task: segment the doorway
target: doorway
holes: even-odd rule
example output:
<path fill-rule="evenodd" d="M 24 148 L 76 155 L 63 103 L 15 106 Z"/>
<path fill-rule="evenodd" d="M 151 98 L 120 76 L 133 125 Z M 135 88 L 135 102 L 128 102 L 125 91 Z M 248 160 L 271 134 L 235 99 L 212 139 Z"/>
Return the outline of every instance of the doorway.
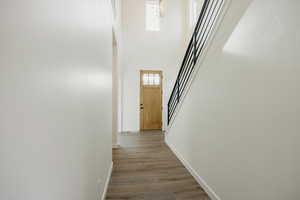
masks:
<path fill-rule="evenodd" d="M 140 129 L 143 130 L 161 130 L 162 128 L 162 80 L 163 76 L 162 75 L 162 71 L 146 70 L 141 70 L 140 73 Z"/>
<path fill-rule="evenodd" d="M 120 95 L 121 97 L 121 91 L 120 82 L 121 76 L 120 72 L 121 72 L 119 61 L 119 47 L 118 42 L 114 28 L 112 31 L 112 140 L 113 148 L 118 148 L 118 133 L 119 133 L 121 128 L 122 128 L 120 124 L 121 118 L 121 100 Z"/>

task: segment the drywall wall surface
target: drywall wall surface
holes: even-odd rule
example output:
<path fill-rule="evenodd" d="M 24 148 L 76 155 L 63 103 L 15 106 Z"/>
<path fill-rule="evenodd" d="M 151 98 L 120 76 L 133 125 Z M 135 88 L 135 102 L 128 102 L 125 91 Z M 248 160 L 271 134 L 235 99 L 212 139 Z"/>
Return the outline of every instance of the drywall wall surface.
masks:
<path fill-rule="evenodd" d="M 111 137 L 112 129 L 111 102 L 112 94 L 111 90 L 112 46 L 112 29 L 110 1 L 106 0 L 99 1 L 93 0 L 80 1 L 62 0 L 47 0 L 43 1 L 33 0 L 22 1 L 12 0 L 5 0 L 0 2 L 0 24 L 1 28 L 0 41 L 0 174 L 0 200 L 91 200 L 100 199 L 111 164 Z"/>
<path fill-rule="evenodd" d="M 211 188 L 222 200 L 279 200 L 283 199 L 298 200 L 300 196 L 299 187 L 299 166 L 300 96 L 299 90 L 300 80 L 299 54 L 300 42 L 299 16 L 300 2 L 291 0 L 280 0 L 276 1 L 266 0 L 241 1 L 232 0 L 229 9 L 205 58 L 172 126 L 167 134 L 167 141 L 176 149 L 195 171 Z"/>

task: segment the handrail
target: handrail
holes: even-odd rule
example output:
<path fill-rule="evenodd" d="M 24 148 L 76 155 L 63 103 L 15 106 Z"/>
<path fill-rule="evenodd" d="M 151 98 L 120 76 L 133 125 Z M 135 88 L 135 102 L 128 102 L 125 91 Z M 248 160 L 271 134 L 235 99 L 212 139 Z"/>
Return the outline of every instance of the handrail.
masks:
<path fill-rule="evenodd" d="M 168 124 L 169 124 L 173 116 L 180 101 L 182 95 L 185 89 L 196 64 L 210 35 L 217 18 L 224 3 L 224 0 L 205 0 L 195 27 L 190 41 L 182 63 L 179 71 L 171 94 L 168 103 Z"/>

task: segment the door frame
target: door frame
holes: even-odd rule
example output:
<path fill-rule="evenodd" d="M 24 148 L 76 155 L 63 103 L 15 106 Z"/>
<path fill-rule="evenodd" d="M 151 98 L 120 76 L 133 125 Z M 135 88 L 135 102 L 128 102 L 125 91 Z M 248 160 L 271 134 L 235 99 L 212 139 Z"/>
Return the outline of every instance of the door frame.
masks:
<path fill-rule="evenodd" d="M 144 123 L 142 109 L 141 109 L 143 101 L 143 74 L 146 73 L 156 73 L 160 74 L 160 81 L 161 99 L 161 129 L 159 130 L 163 130 L 163 71 L 161 70 L 140 70 L 140 100 L 139 104 L 140 122 L 140 129 L 141 131 L 145 130 L 144 127 Z"/>

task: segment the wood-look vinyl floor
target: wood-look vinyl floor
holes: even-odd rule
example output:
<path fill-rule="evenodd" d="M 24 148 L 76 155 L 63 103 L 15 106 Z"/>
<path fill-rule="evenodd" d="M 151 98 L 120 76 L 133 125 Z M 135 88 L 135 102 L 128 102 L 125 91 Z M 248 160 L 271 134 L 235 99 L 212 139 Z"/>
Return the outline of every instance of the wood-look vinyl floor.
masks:
<path fill-rule="evenodd" d="M 164 135 L 159 131 L 148 131 L 150 132 L 126 133 L 119 136 L 120 148 L 113 150 L 113 158 L 114 166 L 106 198 L 108 200 L 209 200 L 209 198 L 200 186 L 194 179 L 188 171 L 167 146 L 164 142 Z"/>

